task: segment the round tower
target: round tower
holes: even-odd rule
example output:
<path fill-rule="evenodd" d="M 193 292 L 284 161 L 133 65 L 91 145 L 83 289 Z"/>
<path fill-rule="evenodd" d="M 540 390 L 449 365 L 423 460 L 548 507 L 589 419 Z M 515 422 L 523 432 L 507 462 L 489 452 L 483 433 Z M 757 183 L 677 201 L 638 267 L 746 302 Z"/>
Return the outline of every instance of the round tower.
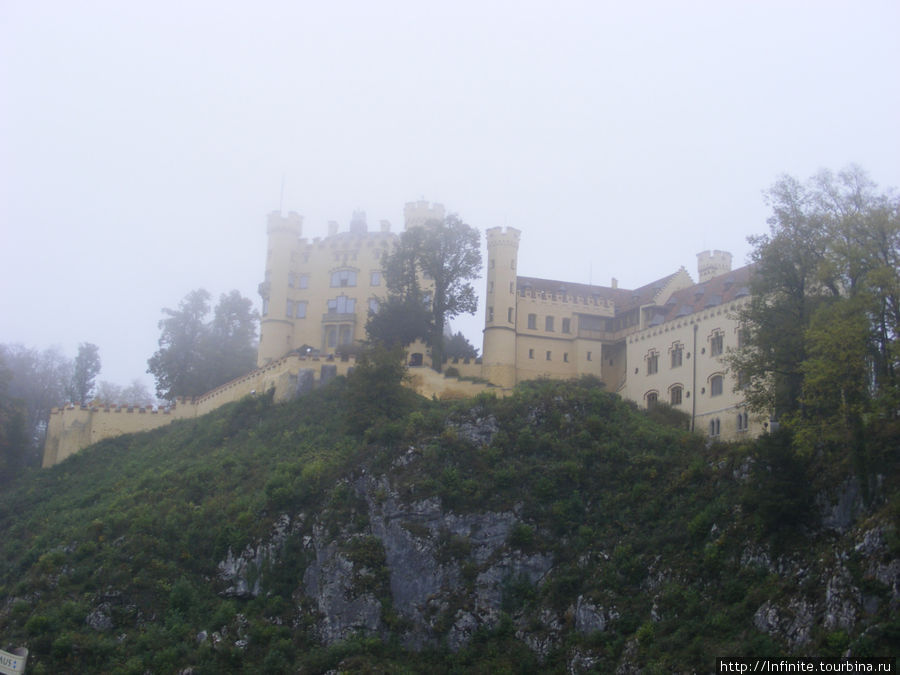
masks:
<path fill-rule="evenodd" d="M 731 271 L 732 259 L 731 253 L 725 251 L 715 250 L 711 251 L 707 250 L 697 254 L 698 262 L 698 283 L 703 283 L 712 278 Z"/>
<path fill-rule="evenodd" d="M 495 385 L 512 388 L 516 383 L 516 351 L 517 259 L 520 231 L 511 227 L 506 228 L 494 227 L 486 230 L 488 255 L 485 327 L 483 334 L 482 363 L 483 376 Z"/>
<path fill-rule="evenodd" d="M 290 350 L 293 330 L 293 318 L 287 316 L 288 291 L 292 254 L 302 233 L 302 217 L 293 211 L 285 217 L 279 211 L 269 214 L 267 224 L 268 246 L 264 281 L 259 285 L 259 292 L 262 297 L 263 309 L 260 324 L 260 334 L 257 365 L 261 367 L 267 363 L 284 355 Z"/>

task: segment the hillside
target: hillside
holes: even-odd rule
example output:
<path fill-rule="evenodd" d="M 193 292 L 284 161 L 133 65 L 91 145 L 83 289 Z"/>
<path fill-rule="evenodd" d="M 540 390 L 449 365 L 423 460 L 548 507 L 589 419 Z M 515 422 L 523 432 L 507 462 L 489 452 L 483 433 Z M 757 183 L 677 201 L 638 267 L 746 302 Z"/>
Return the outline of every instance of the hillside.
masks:
<path fill-rule="evenodd" d="M 628 672 L 713 671 L 716 655 L 895 656 L 900 642 L 900 504 L 895 437 L 873 440 L 875 472 L 861 482 L 840 459 L 795 456 L 779 434 L 745 445 L 718 445 L 678 429 L 681 418 L 662 408 L 652 418 L 590 381 L 530 383 L 510 397 L 438 403 L 391 390 L 373 395 L 341 377 L 327 388 L 278 406 L 262 395 L 231 404 L 207 416 L 150 432 L 103 441 L 53 468 L 27 475 L 0 498 L 0 647 L 28 646 L 30 673 L 91 672 L 127 673 L 320 672 Z"/>

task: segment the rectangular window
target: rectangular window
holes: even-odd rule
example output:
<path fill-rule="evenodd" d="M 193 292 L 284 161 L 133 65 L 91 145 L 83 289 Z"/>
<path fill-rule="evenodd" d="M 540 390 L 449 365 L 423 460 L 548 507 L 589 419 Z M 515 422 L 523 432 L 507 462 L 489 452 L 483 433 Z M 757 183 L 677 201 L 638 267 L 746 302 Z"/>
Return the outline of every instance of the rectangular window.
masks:
<path fill-rule="evenodd" d="M 571 333 L 571 319 L 565 317 L 562 321 L 562 333 L 567 334 Z"/>
<path fill-rule="evenodd" d="M 343 295 L 336 298 L 327 300 L 327 305 L 329 313 L 346 314 L 351 314 L 355 313 L 355 299 Z"/>
<path fill-rule="evenodd" d="M 590 351 L 588 351 L 586 355 L 586 359 L 587 361 L 591 361 L 592 359 L 592 352 Z"/>
<path fill-rule="evenodd" d="M 563 357 L 563 361 L 566 362 L 568 362 L 568 353 L 564 353 Z"/>
<path fill-rule="evenodd" d="M 534 349 L 529 349 L 528 354 L 528 358 L 530 359 L 534 359 Z"/>
<path fill-rule="evenodd" d="M 356 271 L 352 270 L 348 270 L 338 270 L 332 273 L 331 278 L 331 287 L 356 287 Z"/>
<path fill-rule="evenodd" d="M 339 343 L 342 345 L 347 345 L 351 343 L 353 337 L 352 335 L 353 331 L 352 326 L 346 325 L 341 325 L 339 328 Z"/>
<path fill-rule="evenodd" d="M 379 301 L 373 298 L 368 300 L 368 308 L 370 313 L 374 314 L 378 312 L 379 308 Z"/>
<path fill-rule="evenodd" d="M 262 315 L 265 316 L 269 313 L 268 312 L 269 301 L 267 298 L 262 300 Z"/>
<path fill-rule="evenodd" d="M 647 374 L 650 375 L 654 374 L 658 372 L 658 354 L 655 352 L 651 352 L 647 358 Z"/>
<path fill-rule="evenodd" d="M 511 282 L 513 281 L 509 282 L 509 292 L 510 294 L 514 294 L 515 292 L 515 282 Z"/>
<path fill-rule="evenodd" d="M 306 318 L 307 310 L 307 301 L 299 301 L 295 303 L 295 318 Z"/>
<path fill-rule="evenodd" d="M 712 377 L 710 381 L 710 396 L 720 396 L 723 392 L 723 378 L 720 374 Z"/>
<path fill-rule="evenodd" d="M 545 330 L 549 332 L 554 332 L 554 316 L 546 316 L 545 319 Z"/>
<path fill-rule="evenodd" d="M 711 338 L 710 350 L 711 356 L 720 356 L 723 352 L 723 336 L 720 332 Z"/>
<path fill-rule="evenodd" d="M 488 308 L 488 316 L 487 318 L 488 322 L 492 322 L 494 319 L 494 309 L 491 305 Z"/>
<path fill-rule="evenodd" d="M 298 288 L 303 289 L 307 289 L 309 285 L 309 274 L 300 274 L 298 278 Z"/>
<path fill-rule="evenodd" d="M 681 367 L 683 362 L 683 348 L 679 343 L 673 346 L 671 353 L 671 367 L 674 368 Z"/>
<path fill-rule="evenodd" d="M 381 286 L 381 272 L 376 270 L 371 272 L 370 279 L 370 286 Z"/>
<path fill-rule="evenodd" d="M 532 329 L 532 330 L 536 329 L 536 314 L 529 314 L 528 317 L 527 325 L 528 329 Z"/>
<path fill-rule="evenodd" d="M 508 323 L 514 323 L 513 308 L 509 307 L 511 308 L 508 308 L 508 317 L 507 319 Z"/>
<path fill-rule="evenodd" d="M 548 350 L 546 353 L 546 360 L 549 361 L 551 360 L 551 351 Z"/>

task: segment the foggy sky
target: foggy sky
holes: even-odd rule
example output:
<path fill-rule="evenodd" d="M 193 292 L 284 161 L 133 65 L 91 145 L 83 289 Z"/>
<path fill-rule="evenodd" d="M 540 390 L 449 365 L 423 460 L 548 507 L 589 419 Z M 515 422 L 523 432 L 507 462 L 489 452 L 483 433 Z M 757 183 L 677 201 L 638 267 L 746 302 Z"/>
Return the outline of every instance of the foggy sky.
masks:
<path fill-rule="evenodd" d="M 281 208 L 303 214 L 305 236 L 325 236 L 329 219 L 347 226 L 353 209 L 365 209 L 371 227 L 386 218 L 401 232 L 403 203 L 419 199 L 440 202 L 478 229 L 507 225 L 521 229 L 520 275 L 636 287 L 685 266 L 696 279 L 695 253 L 707 248 L 731 250 L 738 266 L 747 260 L 746 236 L 767 231 L 763 192 L 784 172 L 805 179 L 818 170 L 858 163 L 883 187 L 900 186 L 900 2 L 887 1 L 607 2 L 157 2 L 0 0 L 0 340 L 41 348 L 57 345 L 71 357 L 82 340 L 99 344 L 103 379 L 126 385 L 137 376 L 153 388 L 145 363 L 156 348 L 161 307 L 174 307 L 189 290 L 204 287 L 216 296 L 235 288 L 259 304 L 256 288 L 263 275 L 266 213 Z M 475 317 L 453 323 L 480 349 L 483 306 Z"/>

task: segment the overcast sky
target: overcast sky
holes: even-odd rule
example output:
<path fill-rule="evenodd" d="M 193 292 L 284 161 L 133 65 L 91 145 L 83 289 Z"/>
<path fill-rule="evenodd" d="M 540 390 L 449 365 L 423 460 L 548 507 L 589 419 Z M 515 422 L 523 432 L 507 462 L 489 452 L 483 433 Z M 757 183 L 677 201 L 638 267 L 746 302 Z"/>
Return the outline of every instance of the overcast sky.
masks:
<path fill-rule="evenodd" d="M 512 226 L 522 230 L 519 274 L 539 277 L 636 287 L 685 266 L 696 279 L 696 252 L 709 248 L 731 250 L 738 266 L 748 257 L 747 236 L 767 230 L 763 191 L 785 172 L 805 179 L 822 167 L 863 166 L 882 187 L 900 186 L 900 4 L 895 0 L 576 2 L 392 2 L 171 2 L 0 0 L 0 342 L 59 348 L 71 357 L 82 340 L 99 344 L 105 380 L 125 385 L 138 376 L 152 388 L 145 362 L 157 347 L 161 307 L 175 307 L 186 293 L 201 286 L 216 296 L 235 288 L 259 305 L 256 287 L 263 275 L 266 213 L 281 208 L 303 214 L 305 236 L 323 236 L 331 219 L 346 227 L 354 209 L 366 210 L 370 227 L 387 218 L 400 232 L 404 202 L 420 199 L 440 202 L 477 228 Z M 455 322 L 480 349 L 483 308 L 475 318 Z"/>

